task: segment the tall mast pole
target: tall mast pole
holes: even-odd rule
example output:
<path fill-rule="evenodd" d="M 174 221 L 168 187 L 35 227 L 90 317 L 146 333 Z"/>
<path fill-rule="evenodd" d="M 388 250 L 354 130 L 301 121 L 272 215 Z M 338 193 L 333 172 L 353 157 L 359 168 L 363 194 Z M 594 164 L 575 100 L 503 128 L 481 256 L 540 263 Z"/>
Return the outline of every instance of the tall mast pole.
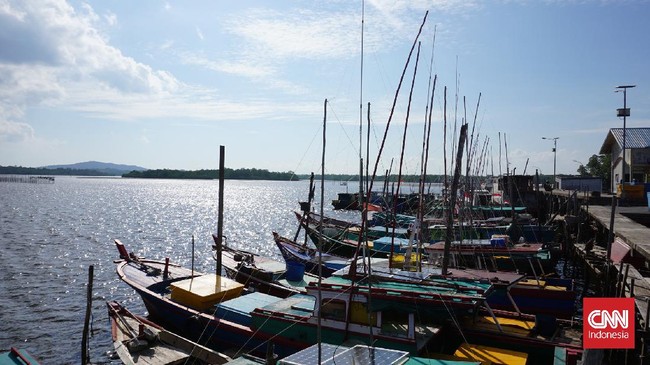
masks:
<path fill-rule="evenodd" d="M 322 296 L 321 292 L 322 280 L 322 264 L 323 228 L 324 206 L 324 196 L 325 162 L 326 140 L 327 101 L 325 98 L 324 105 L 323 127 L 322 144 L 321 178 L 320 211 L 320 215 L 318 249 L 318 287 L 317 296 L 319 312 L 317 319 L 317 332 L 318 354 L 318 364 L 322 363 L 321 332 L 321 326 Z"/>
<path fill-rule="evenodd" d="M 363 84 L 364 48 L 364 42 L 365 2 L 362 1 L 361 31 L 360 58 L 360 82 L 359 113 L 359 159 L 360 163 L 359 186 L 361 209 L 365 208 L 364 207 L 363 202 L 364 189 L 362 175 L 363 177 L 363 159 L 362 155 L 363 147 Z"/>

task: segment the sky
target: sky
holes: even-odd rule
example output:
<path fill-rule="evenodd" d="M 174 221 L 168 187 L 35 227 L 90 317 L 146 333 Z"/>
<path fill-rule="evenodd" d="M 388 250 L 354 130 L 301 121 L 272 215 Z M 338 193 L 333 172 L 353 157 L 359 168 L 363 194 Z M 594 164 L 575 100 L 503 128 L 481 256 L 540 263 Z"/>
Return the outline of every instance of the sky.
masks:
<path fill-rule="evenodd" d="M 467 121 L 473 148 L 472 170 L 483 174 L 528 173 L 553 174 L 555 157 L 557 174 L 571 174 L 600 149 L 610 128 L 623 128 L 623 120 L 616 117 L 616 109 L 624 106 L 624 95 L 615 88 L 621 85 L 636 85 L 624 94 L 631 114 L 624 123 L 630 128 L 650 126 L 650 1 L 635 0 L 475 0 L 185 1 L 132 1 L 0 0 L 0 165 L 34 167 L 92 161 L 136 165 L 151 169 L 218 169 L 220 145 L 226 146 L 226 168 L 253 168 L 301 173 L 321 172 L 325 126 L 325 173 L 358 173 L 360 153 L 374 171 L 419 175 L 428 113 L 432 107 L 427 172 L 435 175 L 449 170 L 461 123 Z"/>

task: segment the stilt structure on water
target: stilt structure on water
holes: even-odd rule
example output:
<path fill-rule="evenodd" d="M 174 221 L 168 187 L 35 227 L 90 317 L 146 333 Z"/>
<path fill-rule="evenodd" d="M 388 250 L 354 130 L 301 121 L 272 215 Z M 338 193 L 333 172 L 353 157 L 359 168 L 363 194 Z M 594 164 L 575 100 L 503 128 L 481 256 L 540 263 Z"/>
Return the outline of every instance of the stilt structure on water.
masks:
<path fill-rule="evenodd" d="M 21 183 L 52 184 L 55 182 L 55 178 L 52 176 L 45 176 L 23 175 L 0 175 L 0 182 L 14 182 Z"/>

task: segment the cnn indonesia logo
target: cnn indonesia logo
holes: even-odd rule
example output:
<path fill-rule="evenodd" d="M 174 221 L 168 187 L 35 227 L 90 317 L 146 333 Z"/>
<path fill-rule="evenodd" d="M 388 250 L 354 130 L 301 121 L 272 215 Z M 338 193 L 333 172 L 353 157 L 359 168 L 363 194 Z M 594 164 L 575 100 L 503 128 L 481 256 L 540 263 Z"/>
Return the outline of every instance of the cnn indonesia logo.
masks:
<path fill-rule="evenodd" d="M 583 303 L 583 312 L 587 318 L 583 323 L 583 348 L 614 349 L 627 349 L 635 347 L 635 323 L 634 319 L 635 309 L 634 298 L 584 298 Z"/>

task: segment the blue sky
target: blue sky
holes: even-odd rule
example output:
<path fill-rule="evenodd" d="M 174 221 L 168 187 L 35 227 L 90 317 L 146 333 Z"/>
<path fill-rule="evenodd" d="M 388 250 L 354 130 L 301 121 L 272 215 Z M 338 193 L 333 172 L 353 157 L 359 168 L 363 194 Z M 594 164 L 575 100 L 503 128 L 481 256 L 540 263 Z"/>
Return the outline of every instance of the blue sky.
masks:
<path fill-rule="evenodd" d="M 542 137 L 557 137 L 557 173 L 574 173 L 581 162 L 598 153 L 609 128 L 622 127 L 623 121 L 615 116 L 623 104 L 623 94 L 614 92 L 617 85 L 638 85 L 626 93 L 631 113 L 627 127 L 650 127 L 650 1 L 558 1 L 386 0 L 364 1 L 363 83 L 361 79 L 361 1 L 75 1 L 53 0 L 25 1 L 0 0 L 0 165 L 40 166 L 93 160 L 138 165 L 148 168 L 217 169 L 220 145 L 225 145 L 227 168 L 260 168 L 274 171 L 319 172 L 321 163 L 323 103 L 328 98 L 326 165 L 327 173 L 356 173 L 358 169 L 360 104 L 362 100 L 365 148 L 366 103 L 371 103 L 370 161 L 374 164 L 404 64 L 425 12 L 429 12 L 420 39 L 420 54 L 410 110 L 407 105 L 416 62 L 414 54 L 399 94 L 378 171 L 397 170 L 407 113 L 406 146 L 402 168 L 405 174 L 418 174 L 430 76 L 437 75 L 428 173 L 443 173 L 443 106 L 447 87 L 447 153 L 450 157 L 455 122 L 459 126 L 465 115 L 472 126 L 476 114 L 475 141 L 485 156 L 474 164 L 487 173 L 506 172 L 505 141 L 511 169 L 553 173 L 553 142 Z"/>

